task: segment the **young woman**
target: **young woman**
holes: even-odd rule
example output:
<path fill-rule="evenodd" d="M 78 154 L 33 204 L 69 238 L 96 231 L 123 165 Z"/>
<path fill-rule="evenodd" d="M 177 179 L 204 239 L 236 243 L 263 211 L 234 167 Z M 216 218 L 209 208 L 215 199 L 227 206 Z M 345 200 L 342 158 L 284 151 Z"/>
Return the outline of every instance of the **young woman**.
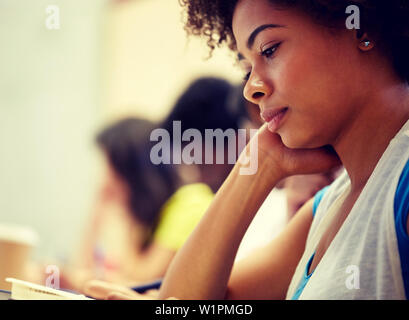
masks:
<path fill-rule="evenodd" d="M 202 1 L 184 0 L 188 16 L 186 28 L 192 33 L 207 36 L 211 48 L 226 42 L 237 53 L 247 73 L 244 94 L 247 99 L 257 104 L 266 123 L 258 133 L 258 172 L 251 176 L 239 175 L 239 161 L 216 195 L 215 199 L 196 229 L 171 263 L 160 291 L 159 298 L 176 297 L 182 299 L 402 299 L 409 297 L 409 239 L 408 235 L 409 187 L 409 87 L 409 48 L 409 5 L 408 1 L 276 0 Z M 321 192 L 302 207 L 279 237 L 268 246 L 245 261 L 233 266 L 235 254 L 246 229 L 269 191 L 283 178 L 294 175 L 322 172 L 341 163 L 346 171 L 325 191 Z M 346 9 L 351 3 L 360 7 L 360 30 L 346 29 Z"/>
<path fill-rule="evenodd" d="M 175 205 L 176 195 L 180 182 L 175 170 L 171 165 L 162 165 L 154 166 L 151 162 L 149 156 L 150 147 L 149 138 L 150 132 L 156 128 L 156 124 L 144 119 L 128 117 L 108 126 L 98 133 L 96 140 L 102 159 L 103 169 L 94 208 L 87 224 L 79 250 L 74 259 L 72 267 L 64 270 L 63 287 L 81 291 L 84 280 L 99 278 L 122 284 L 131 284 L 146 281 L 150 281 L 163 276 L 177 249 L 163 240 L 163 235 L 159 240 L 157 232 L 159 228 L 163 229 L 160 218 L 166 215 L 170 216 Z M 205 210 L 211 197 L 203 208 L 198 205 L 201 210 Z M 193 213 L 197 218 L 198 212 Z"/>
<path fill-rule="evenodd" d="M 149 154 L 156 141 L 150 141 L 151 132 L 158 128 L 166 129 L 173 137 L 173 122 L 180 122 L 182 132 L 190 128 L 195 128 L 204 136 L 206 129 L 233 129 L 237 131 L 248 118 L 244 99 L 234 86 L 224 79 L 211 77 L 203 77 L 192 82 L 181 95 L 166 118 L 159 124 L 137 118 L 126 118 L 111 125 L 98 134 L 97 142 L 102 152 L 105 165 L 104 178 L 96 209 L 88 226 L 79 259 L 82 265 L 88 269 L 105 272 L 89 274 L 79 277 L 77 287 L 82 290 L 85 279 L 99 278 L 115 283 L 115 289 L 120 284 L 129 285 L 152 281 L 163 276 L 176 251 L 180 248 L 205 212 L 213 198 L 214 194 L 226 178 L 233 165 L 228 163 L 215 165 L 206 164 L 188 165 L 153 164 Z M 195 173 L 196 178 L 189 181 L 182 179 L 186 174 L 182 174 L 187 167 Z M 215 154 L 217 146 L 213 147 Z"/>

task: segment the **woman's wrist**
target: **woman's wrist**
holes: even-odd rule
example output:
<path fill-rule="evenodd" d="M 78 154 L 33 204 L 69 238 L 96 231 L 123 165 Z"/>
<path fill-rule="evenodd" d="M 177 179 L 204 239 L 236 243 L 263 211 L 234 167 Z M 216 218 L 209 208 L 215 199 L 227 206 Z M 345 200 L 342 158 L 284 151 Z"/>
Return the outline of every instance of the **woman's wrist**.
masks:
<path fill-rule="evenodd" d="M 244 149 L 232 171 L 235 175 L 247 177 L 251 180 L 256 181 L 270 190 L 275 187 L 277 183 L 286 177 L 281 167 L 273 162 L 270 157 L 259 150 L 257 150 L 250 156 L 250 151 Z M 247 151 L 247 155 L 245 152 Z"/>

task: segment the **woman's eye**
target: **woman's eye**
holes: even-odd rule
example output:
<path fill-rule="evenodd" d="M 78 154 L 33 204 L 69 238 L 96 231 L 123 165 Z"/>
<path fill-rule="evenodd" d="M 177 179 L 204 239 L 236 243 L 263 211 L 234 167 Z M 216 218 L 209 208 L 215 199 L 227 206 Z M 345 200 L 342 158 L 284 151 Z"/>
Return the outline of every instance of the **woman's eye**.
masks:
<path fill-rule="evenodd" d="M 273 57 L 274 54 L 281 44 L 281 42 L 276 44 L 275 44 L 260 52 L 260 55 L 264 57 L 269 58 Z M 248 71 L 243 78 L 243 81 L 246 82 L 248 81 L 251 75 L 251 71 Z"/>
<path fill-rule="evenodd" d="M 281 44 L 282 43 L 278 43 L 266 49 L 261 52 L 261 55 L 268 58 L 271 58 L 274 54 L 278 48 Z"/>

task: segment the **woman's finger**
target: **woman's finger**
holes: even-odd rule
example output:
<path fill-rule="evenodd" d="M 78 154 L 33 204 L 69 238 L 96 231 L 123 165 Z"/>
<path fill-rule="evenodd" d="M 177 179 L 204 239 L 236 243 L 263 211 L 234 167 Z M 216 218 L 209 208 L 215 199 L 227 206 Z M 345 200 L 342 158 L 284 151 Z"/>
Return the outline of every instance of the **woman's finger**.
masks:
<path fill-rule="evenodd" d="M 124 295 L 131 295 L 135 292 L 134 291 L 127 287 L 98 280 L 91 280 L 86 283 L 83 290 L 86 295 L 93 297 L 97 299 L 106 299 L 107 296 L 112 292 L 116 292 L 120 293 Z"/>
<path fill-rule="evenodd" d="M 108 294 L 106 298 L 108 300 L 134 300 L 134 298 L 130 296 L 117 292 L 112 292 Z"/>
<path fill-rule="evenodd" d="M 142 295 L 135 292 L 136 293 L 129 294 L 125 294 L 121 292 L 111 292 L 107 295 L 106 299 L 109 300 L 152 300 L 152 298 L 146 295 Z"/>

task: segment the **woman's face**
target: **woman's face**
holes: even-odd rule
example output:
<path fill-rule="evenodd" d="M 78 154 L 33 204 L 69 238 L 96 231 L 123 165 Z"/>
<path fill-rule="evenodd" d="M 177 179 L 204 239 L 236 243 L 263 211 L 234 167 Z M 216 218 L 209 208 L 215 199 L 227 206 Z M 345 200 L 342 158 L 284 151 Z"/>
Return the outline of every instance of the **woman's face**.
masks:
<path fill-rule="evenodd" d="M 345 29 L 337 30 L 332 33 L 325 27 L 317 25 L 306 15 L 295 10 L 280 10 L 272 6 L 268 0 L 240 0 L 236 7 L 233 18 L 233 30 L 242 64 L 248 76 L 244 92 L 246 99 L 259 105 L 261 112 L 271 131 L 278 133 L 287 147 L 294 148 L 314 148 L 329 144 L 335 144 L 342 132 L 353 120 L 365 91 L 363 84 L 365 80 L 363 54 L 358 48 L 359 41 L 355 38 L 355 32 Z M 270 121 L 278 111 L 282 111 L 274 120 Z"/>
<path fill-rule="evenodd" d="M 104 153 L 103 163 L 104 165 L 100 185 L 100 195 L 103 201 L 113 202 L 127 207 L 129 200 L 129 189 L 125 181 L 118 174 L 110 162 L 108 156 Z"/>

